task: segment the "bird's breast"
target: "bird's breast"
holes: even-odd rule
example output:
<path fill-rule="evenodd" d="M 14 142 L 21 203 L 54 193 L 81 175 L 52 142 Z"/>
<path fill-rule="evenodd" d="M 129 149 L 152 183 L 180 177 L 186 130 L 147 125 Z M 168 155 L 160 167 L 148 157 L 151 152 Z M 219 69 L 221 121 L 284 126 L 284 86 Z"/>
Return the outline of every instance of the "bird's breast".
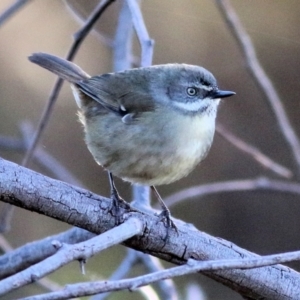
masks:
<path fill-rule="evenodd" d="M 175 181 L 189 174 L 200 161 L 204 159 L 207 154 L 212 142 L 215 128 L 215 117 L 207 115 L 193 116 L 180 114 L 168 111 L 165 115 L 163 112 L 149 112 L 149 115 L 143 115 L 133 124 L 125 124 L 114 116 L 103 116 L 102 119 L 96 118 L 92 121 L 86 122 L 86 141 L 88 146 L 96 161 L 117 176 L 134 183 L 153 185 L 167 184 Z"/>
<path fill-rule="evenodd" d="M 170 153 L 172 153 L 166 163 L 171 166 L 170 169 L 170 174 L 164 180 L 167 184 L 186 176 L 195 168 L 198 163 L 204 159 L 207 155 L 212 143 L 215 129 L 215 117 L 206 115 L 195 116 L 179 116 L 173 125 L 172 129 L 170 130 L 171 146 Z"/>

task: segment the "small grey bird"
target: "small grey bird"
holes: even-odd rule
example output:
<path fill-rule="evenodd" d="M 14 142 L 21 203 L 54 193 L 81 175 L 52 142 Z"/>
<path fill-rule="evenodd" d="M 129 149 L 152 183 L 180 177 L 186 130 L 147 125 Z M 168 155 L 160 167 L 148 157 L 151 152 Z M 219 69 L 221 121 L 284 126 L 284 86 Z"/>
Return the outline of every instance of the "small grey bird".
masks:
<path fill-rule="evenodd" d="M 215 77 L 208 71 L 202 67 L 184 64 L 168 64 L 128 70 L 120 72 L 105 74 L 91 77 L 75 64 L 55 56 L 43 53 L 36 53 L 29 57 L 30 61 L 56 74 L 71 83 L 71 87 L 77 104 L 79 108 L 79 117 L 85 129 L 85 141 L 96 162 L 109 171 L 111 183 L 113 204 L 117 207 L 123 201 L 119 196 L 114 186 L 112 174 L 132 183 L 151 186 L 161 203 L 163 210 L 160 217 L 167 222 L 167 226 L 176 228 L 171 218 L 170 212 L 157 192 L 155 185 L 169 184 L 186 176 L 206 157 L 212 143 L 215 130 L 215 120 L 220 99 L 234 95 L 232 91 L 223 91 L 218 88 Z"/>

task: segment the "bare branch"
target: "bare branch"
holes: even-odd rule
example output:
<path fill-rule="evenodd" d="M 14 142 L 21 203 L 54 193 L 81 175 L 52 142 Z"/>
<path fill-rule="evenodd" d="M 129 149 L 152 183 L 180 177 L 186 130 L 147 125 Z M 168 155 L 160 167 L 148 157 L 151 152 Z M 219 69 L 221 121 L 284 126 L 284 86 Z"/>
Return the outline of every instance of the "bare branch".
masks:
<path fill-rule="evenodd" d="M 30 160 L 44 130 L 48 122 L 52 112 L 55 103 L 64 81 L 60 78 L 57 79 L 50 96 L 48 102 L 37 127 L 37 130 L 34 136 L 26 154 L 22 162 L 22 166 L 26 166 Z M 74 58 L 80 46 L 92 28 L 95 23 L 110 4 L 116 0 L 102 0 L 97 6 L 91 14 L 81 29 L 74 34 L 74 41 L 65 59 L 72 61 Z"/>
<path fill-rule="evenodd" d="M 0 26 L 16 13 L 25 5 L 29 2 L 31 1 L 29 0 L 16 0 L 13 4 L 4 11 L 0 16 Z"/>
<path fill-rule="evenodd" d="M 47 278 L 42 278 L 37 282 L 40 286 L 49 291 L 56 291 L 62 288 L 60 286 L 51 280 Z M 10 244 L 4 237 L 3 235 L 0 235 L 0 248 L 6 252 L 11 252 L 13 251 L 13 247 Z M 10 268 L 12 263 L 11 262 L 6 260 L 6 262 L 10 262 L 6 265 L 10 265 L 7 267 Z M 0 260 L 4 261 L 3 260 L 3 254 L 0 258 Z M 11 256 L 9 255 L 5 258 L 8 259 L 8 256 Z"/>
<path fill-rule="evenodd" d="M 127 254 L 119 266 L 111 276 L 110 275 L 109 281 L 113 281 L 123 279 L 131 270 L 133 266 L 137 261 L 138 257 L 137 255 L 137 251 L 131 249 L 127 249 Z M 111 294 L 109 293 L 101 293 L 103 294 L 99 294 L 92 297 L 91 300 L 102 300 L 106 298 Z"/>
<path fill-rule="evenodd" d="M 84 241 L 93 237 L 94 237 L 94 234 L 88 231 L 78 228 L 74 227 L 68 231 L 36 241 L 26 244 L 17 249 L 11 251 L 1 256 L 0 257 L 0 280 L 27 268 L 30 266 L 35 264 L 54 254 L 57 250 L 52 246 L 52 242 L 55 240 L 61 243 L 73 244 Z"/>
<path fill-rule="evenodd" d="M 98 234 L 109 230 L 116 225 L 116 219 L 111 210 L 111 200 L 101 197 L 90 192 L 47 177 L 15 164 L 4 160 L 0 158 L 0 199 L 5 202 L 52 217 L 76 226 L 81 227 Z M 124 245 L 155 256 L 176 264 L 184 264 L 191 258 L 199 260 L 218 260 L 222 259 L 257 258 L 256 255 L 220 238 L 215 238 L 197 230 L 187 224 L 176 222 L 178 232 L 168 230 L 168 239 L 166 240 L 166 229 L 164 224 L 158 221 L 157 216 L 149 215 L 135 210 L 129 207 L 120 208 L 120 212 L 124 221 L 132 217 L 140 219 L 146 226 L 143 235 L 127 240 Z M 292 269 L 279 265 L 244 271 L 242 270 L 210 272 L 204 274 L 234 289 L 243 295 L 255 295 L 262 298 L 267 295 L 272 299 L 276 299 L 275 295 L 282 294 L 282 299 L 292 292 L 286 287 L 293 286 L 300 286 L 300 275 Z M 299 185 L 291 184 L 290 188 L 299 191 Z M 278 188 L 282 189 L 279 182 Z"/>
<path fill-rule="evenodd" d="M 161 295 L 161 299 L 168 300 L 177 300 L 178 298 L 178 294 L 176 290 L 174 283 L 170 278 L 169 280 L 159 281 L 157 283 L 160 289 Z M 160 260 L 155 257 L 145 254 L 141 252 L 138 252 L 137 255 L 144 265 L 149 273 L 157 272 L 163 270 L 164 270 L 164 266 L 161 264 Z"/>
<path fill-rule="evenodd" d="M 131 14 L 128 7 L 126 1 L 123 1 L 121 10 L 119 14 L 118 22 L 114 39 L 113 48 L 113 55 L 114 71 L 120 71 L 132 68 L 132 50 L 133 28 Z"/>
<path fill-rule="evenodd" d="M 83 184 L 67 169 L 55 158 L 44 149 L 42 147 L 38 147 L 34 153 L 33 156 L 34 161 L 39 165 L 44 168 L 57 179 L 62 180 L 74 185 L 83 187 Z M 0 148 L 10 151 L 10 150 L 17 151 L 25 151 L 28 147 L 28 141 L 32 135 L 33 131 L 33 128 L 31 124 L 27 122 L 22 122 L 21 126 L 21 130 L 23 135 L 23 140 L 18 138 L 9 137 L 1 136 L 0 134 Z"/>
<path fill-rule="evenodd" d="M 231 132 L 225 129 L 222 125 L 218 124 L 216 127 L 216 131 L 225 139 L 237 148 L 244 152 L 248 154 L 255 160 L 262 165 L 268 169 L 281 176 L 287 178 L 291 178 L 293 175 L 292 171 L 285 167 L 277 163 L 264 154 L 258 149 L 250 144 L 245 142 Z"/>
<path fill-rule="evenodd" d="M 143 67 L 149 66 L 152 64 L 153 50 L 154 42 L 150 37 L 146 28 L 142 14 L 136 0 L 126 0 L 128 6 L 131 13 L 133 25 L 138 37 L 141 47 L 141 61 L 140 65 Z"/>
<path fill-rule="evenodd" d="M 58 284 L 50 279 L 46 277 L 39 279 L 37 283 L 37 284 L 44 289 L 50 291 L 57 291 L 62 289 L 62 286 Z"/>
<path fill-rule="evenodd" d="M 1 250 L 3 250 L 5 252 L 12 251 L 13 249 L 9 242 L 6 239 L 1 233 L 0 235 L 0 246 Z M 0 258 L 1 260 L 1 256 Z"/>
<path fill-rule="evenodd" d="M 49 121 L 52 112 L 57 98 L 63 84 L 63 81 L 60 77 L 55 83 L 46 106 L 43 112 L 35 133 L 24 157 L 22 163 L 23 166 L 27 166 L 32 157 L 44 130 Z M 79 31 L 74 34 L 74 41 L 72 45 L 66 58 L 68 60 L 72 60 L 76 54 L 80 46 L 91 29 L 92 27 L 101 15 L 111 3 L 116 0 L 103 0 L 97 6 L 83 26 Z M 7 215 L 13 215 L 13 208 L 7 205 L 6 210 L 8 211 Z M 7 218 L 2 218 L 1 222 L 6 222 L 4 227 L 8 227 L 9 219 Z"/>
<path fill-rule="evenodd" d="M 66 7 L 70 13 L 71 13 L 73 18 L 81 25 L 85 23 L 87 19 L 87 17 L 86 12 L 77 8 L 76 4 L 71 0 L 64 0 Z M 110 37 L 106 35 L 105 35 L 95 28 L 92 28 L 92 31 L 100 41 L 100 42 L 105 44 L 107 47 L 112 48 L 113 46 L 113 39 Z"/>
<path fill-rule="evenodd" d="M 283 134 L 283 135 L 291 149 L 295 160 L 298 166 L 298 173 L 300 169 L 300 142 L 289 120 L 284 108 L 281 100 L 273 84 L 262 67 L 258 60 L 254 46 L 249 36 L 240 21 L 238 16 L 231 5 L 229 0 L 216 0 L 216 4 L 217 4 L 232 33 L 236 39 L 244 55 L 251 75 L 264 94 L 275 114 L 279 126 Z"/>
<path fill-rule="evenodd" d="M 192 282 L 187 285 L 186 292 L 186 300 L 195 300 L 193 299 L 202 300 L 208 300 L 204 291 L 199 284 L 195 283 Z"/>
<path fill-rule="evenodd" d="M 77 186 L 83 186 L 81 182 L 67 169 L 56 159 L 52 156 L 45 150 L 41 147 L 38 147 L 33 155 L 37 162 L 44 167 L 58 179 L 62 180 Z M 32 124 L 27 121 L 23 121 L 20 125 L 20 129 L 22 133 L 25 147 L 23 148 L 27 149 L 30 145 L 30 137 L 33 135 L 34 131 Z"/>
<path fill-rule="evenodd" d="M 33 282 L 34 282 L 67 264 L 75 260 L 86 260 L 103 250 L 120 243 L 136 235 L 141 233 L 143 229 L 142 222 L 135 218 L 130 218 L 119 226 L 83 242 L 74 245 L 62 244 L 57 241 L 55 245 L 59 245 L 59 250 L 57 253 L 41 262 L 32 266 L 25 270 L 1 281 L 0 284 L 0 295 L 3 295 L 11 291 Z M 54 242 L 53 245 L 55 247 Z"/>
<path fill-rule="evenodd" d="M 77 186 L 83 186 L 82 183 L 57 160 L 52 156 L 44 149 L 39 146 L 33 154 L 33 158 L 42 166 L 48 170 L 48 172 L 53 174 L 56 178 L 61 180 L 66 181 Z M 23 136 L 23 140 L 17 139 L 16 138 L 0 136 L 0 146 L 6 150 L 22 151 L 26 151 L 30 145 L 30 140 L 33 133 L 33 128 L 29 122 L 23 121 L 19 126 Z M 5 204 L 0 212 L 0 232 L 8 232 L 10 229 L 10 223 L 13 213 L 13 206 Z"/>
<path fill-rule="evenodd" d="M 24 142 L 21 139 L 13 137 L 0 135 L 0 148 L 4 149 L 2 150 L 6 150 L 23 151 L 25 148 Z"/>
<path fill-rule="evenodd" d="M 52 300 L 60 300 L 89 295 L 102 292 L 123 290 L 125 289 L 134 290 L 138 288 L 158 281 L 203 271 L 215 271 L 233 269 L 250 269 L 284 262 L 288 262 L 300 259 L 300 251 L 264 256 L 258 258 L 246 259 L 222 260 L 200 262 L 191 259 L 185 265 L 164 270 L 133 278 L 116 281 L 85 282 L 69 285 L 62 290 L 44 295 L 30 297 L 30 299 L 37 300 L 43 299 Z M 268 299 L 276 300 L 291 299 L 298 299 L 299 293 L 299 286 L 294 285 L 289 288 L 290 293 L 288 296 L 284 296 L 277 294 Z M 24 298 L 24 300 L 29 300 L 29 298 Z"/>
<path fill-rule="evenodd" d="M 124 1 L 122 9 L 120 15 L 118 27 L 115 42 L 116 43 L 114 49 L 115 56 L 114 58 L 119 60 L 123 55 L 123 62 L 122 66 L 119 64 L 115 66 L 125 67 L 126 65 L 125 58 L 127 61 L 127 67 L 131 61 L 132 53 L 131 55 L 132 37 L 132 23 L 135 29 L 141 48 L 141 60 L 140 65 L 144 67 L 152 65 L 154 42 L 149 35 L 137 0 L 126 0 L 126 2 Z M 133 193 L 134 205 L 138 208 L 145 208 L 150 207 L 150 192 L 149 187 L 138 185 L 133 185 Z M 119 48 L 118 52 L 116 50 Z"/>
<path fill-rule="evenodd" d="M 1 210 L 0 213 L 0 233 L 4 233 L 9 231 L 11 228 L 10 223 L 11 225 L 11 220 L 13 215 L 14 207 L 8 204 L 4 204 L 6 205 L 3 205 Z"/>
<path fill-rule="evenodd" d="M 219 182 L 201 185 L 188 188 L 169 196 L 164 199 L 167 205 L 170 206 L 174 205 L 182 201 L 189 199 L 206 195 L 226 192 L 239 191 L 262 190 L 269 190 L 288 193 L 296 194 L 300 194 L 300 184 L 298 183 L 289 182 L 278 180 L 274 180 L 264 177 L 259 177 L 255 179 L 235 180 Z"/>

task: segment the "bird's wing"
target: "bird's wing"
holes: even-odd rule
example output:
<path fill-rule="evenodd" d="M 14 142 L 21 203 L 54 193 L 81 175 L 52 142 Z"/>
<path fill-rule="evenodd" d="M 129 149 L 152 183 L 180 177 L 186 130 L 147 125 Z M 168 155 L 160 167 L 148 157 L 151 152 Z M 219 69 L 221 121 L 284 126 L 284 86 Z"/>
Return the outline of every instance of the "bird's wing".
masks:
<path fill-rule="evenodd" d="M 154 110 L 154 106 L 155 104 L 149 92 L 148 92 L 135 82 L 130 82 L 120 74 L 107 74 L 99 76 L 95 76 L 91 78 L 77 82 L 76 84 L 80 91 L 88 96 L 105 108 L 105 109 L 119 115 L 123 118 L 124 124 L 137 118 L 141 113 Z"/>

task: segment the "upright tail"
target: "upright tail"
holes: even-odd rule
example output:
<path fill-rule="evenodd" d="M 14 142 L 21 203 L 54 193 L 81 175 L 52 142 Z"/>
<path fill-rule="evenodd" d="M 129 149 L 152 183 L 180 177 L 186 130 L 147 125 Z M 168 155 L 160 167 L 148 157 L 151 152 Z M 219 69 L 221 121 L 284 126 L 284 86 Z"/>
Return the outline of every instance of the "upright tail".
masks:
<path fill-rule="evenodd" d="M 34 63 L 54 73 L 63 79 L 68 81 L 71 83 L 75 83 L 81 80 L 90 78 L 91 77 L 80 68 L 78 66 L 71 62 L 53 55 L 48 54 L 44 53 L 35 53 L 29 56 L 29 60 Z"/>

